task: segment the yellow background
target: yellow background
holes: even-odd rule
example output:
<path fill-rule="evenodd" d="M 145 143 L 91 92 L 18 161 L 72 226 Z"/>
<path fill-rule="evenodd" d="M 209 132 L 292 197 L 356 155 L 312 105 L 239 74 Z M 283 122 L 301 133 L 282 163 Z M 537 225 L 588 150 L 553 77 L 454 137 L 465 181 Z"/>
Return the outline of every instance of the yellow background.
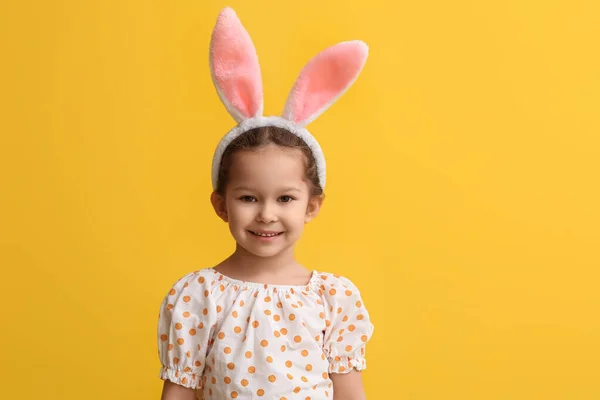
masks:
<path fill-rule="evenodd" d="M 322 144 L 329 163 L 327 198 L 322 214 L 310 225 L 298 248 L 299 260 L 308 266 L 349 276 L 360 287 L 376 327 L 364 379 L 369 399 L 429 400 L 600 399 L 600 211 L 600 128 L 600 6 L 596 0 L 410 1 L 188 1 L 59 0 L 55 1 L 5 1 L 0 5 L 1 83 L 1 182 L 0 211 L 2 322 L 2 399 L 159 399 L 160 389 L 155 331 L 159 304 L 172 283 L 187 272 L 216 264 L 234 248 L 226 227 L 213 213 L 209 205 L 211 156 L 219 139 L 233 124 L 214 92 L 208 69 L 207 46 L 218 11 L 227 4 L 235 8 L 254 40 L 262 64 L 267 114 L 278 114 L 300 68 L 317 52 L 338 41 L 359 38 L 370 44 L 370 59 L 354 87 L 309 128 Z"/>

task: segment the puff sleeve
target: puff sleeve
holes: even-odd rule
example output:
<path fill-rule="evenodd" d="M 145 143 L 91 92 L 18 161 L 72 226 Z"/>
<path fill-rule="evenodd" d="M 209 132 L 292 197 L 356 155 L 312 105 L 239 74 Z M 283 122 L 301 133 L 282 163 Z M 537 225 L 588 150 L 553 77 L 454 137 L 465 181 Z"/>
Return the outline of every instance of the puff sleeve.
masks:
<path fill-rule="evenodd" d="M 349 280 L 343 277 L 330 276 L 324 283 L 322 287 L 325 303 L 326 327 L 324 339 L 324 353 L 329 362 L 329 373 L 347 373 L 354 369 L 360 371 L 366 368 L 365 348 L 372 335 L 374 328 L 357 287 Z"/>
<path fill-rule="evenodd" d="M 203 274 L 197 271 L 188 274 L 177 281 L 167 294 L 161 304 L 158 322 L 158 351 L 161 364 L 160 378 L 190 388 L 200 388 L 202 384 L 202 377 L 204 369 L 208 343 L 212 335 L 212 330 L 217 318 L 216 307 L 212 304 L 209 284 Z"/>

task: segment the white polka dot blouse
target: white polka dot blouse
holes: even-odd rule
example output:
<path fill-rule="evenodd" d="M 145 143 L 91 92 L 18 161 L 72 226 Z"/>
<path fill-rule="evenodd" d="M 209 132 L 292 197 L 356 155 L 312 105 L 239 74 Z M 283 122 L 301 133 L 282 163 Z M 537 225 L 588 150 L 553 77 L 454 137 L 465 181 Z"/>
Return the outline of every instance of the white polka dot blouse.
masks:
<path fill-rule="evenodd" d="M 235 280 L 219 273 L 211 267 L 189 273 L 176 282 L 165 297 L 161 305 L 158 324 L 158 352 L 161 363 L 160 376 L 182 386 L 196 389 L 197 397 L 207 399 L 307 399 L 333 399 L 333 389 L 329 373 L 345 373 L 366 368 L 365 347 L 373 332 L 373 325 L 356 286 L 350 280 L 337 275 L 314 271 L 308 284 L 303 286 L 268 285 Z"/>

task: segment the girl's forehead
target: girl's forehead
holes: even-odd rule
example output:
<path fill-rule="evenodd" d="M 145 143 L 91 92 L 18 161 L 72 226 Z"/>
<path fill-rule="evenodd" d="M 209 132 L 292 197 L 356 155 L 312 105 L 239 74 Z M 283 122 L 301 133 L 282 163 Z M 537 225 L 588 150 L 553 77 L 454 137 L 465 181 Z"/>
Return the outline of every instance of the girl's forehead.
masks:
<path fill-rule="evenodd" d="M 305 165 L 302 152 L 295 149 L 280 149 L 279 146 L 268 146 L 259 150 L 245 151 L 241 151 L 237 152 L 233 155 L 229 173 L 229 181 L 231 188 L 242 186 L 248 188 L 252 187 L 259 188 L 295 187 L 302 188 L 306 186 L 306 181 Z"/>

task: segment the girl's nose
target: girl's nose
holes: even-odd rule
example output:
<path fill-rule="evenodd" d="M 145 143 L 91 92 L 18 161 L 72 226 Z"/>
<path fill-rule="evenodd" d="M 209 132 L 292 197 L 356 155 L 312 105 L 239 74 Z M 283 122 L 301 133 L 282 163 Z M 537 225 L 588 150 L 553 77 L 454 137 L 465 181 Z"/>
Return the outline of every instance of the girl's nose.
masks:
<path fill-rule="evenodd" d="M 264 202 L 257 215 L 257 219 L 261 222 L 266 223 L 276 222 L 277 218 L 275 210 L 276 207 L 270 203 L 268 202 Z"/>

